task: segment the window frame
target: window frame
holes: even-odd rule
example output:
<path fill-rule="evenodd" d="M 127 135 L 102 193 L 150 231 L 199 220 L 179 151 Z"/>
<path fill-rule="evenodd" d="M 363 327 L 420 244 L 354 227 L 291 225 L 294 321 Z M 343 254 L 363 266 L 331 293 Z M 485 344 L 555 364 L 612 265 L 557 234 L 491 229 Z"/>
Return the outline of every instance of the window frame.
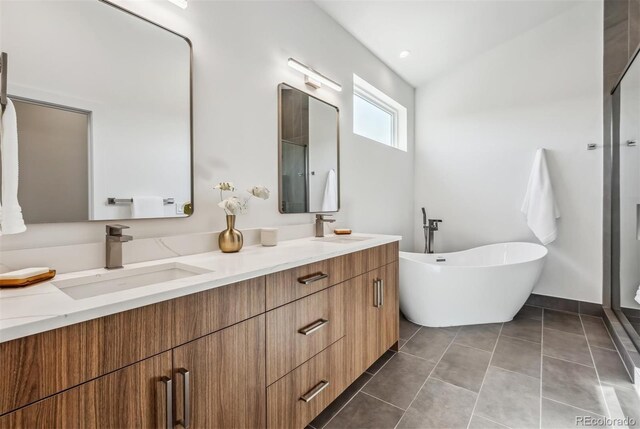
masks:
<path fill-rule="evenodd" d="M 353 95 L 354 99 L 353 106 L 353 132 L 357 135 L 387 146 L 407 152 L 407 111 L 406 107 L 402 105 L 354 73 L 353 76 Z M 391 116 L 391 140 L 390 144 L 362 135 L 355 131 L 355 117 L 356 113 L 355 102 L 355 97 L 357 97 Z"/>

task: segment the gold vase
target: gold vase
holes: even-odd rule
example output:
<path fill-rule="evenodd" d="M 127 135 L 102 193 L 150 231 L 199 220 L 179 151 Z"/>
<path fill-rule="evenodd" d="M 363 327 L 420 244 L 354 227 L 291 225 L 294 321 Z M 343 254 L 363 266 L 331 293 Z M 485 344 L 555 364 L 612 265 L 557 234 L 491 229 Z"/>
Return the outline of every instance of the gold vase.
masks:
<path fill-rule="evenodd" d="M 234 228 L 235 224 L 236 216 L 234 215 L 226 215 L 227 227 L 224 231 L 220 232 L 218 240 L 220 250 L 225 253 L 234 253 L 239 251 L 243 246 L 243 237 L 242 233 Z"/>

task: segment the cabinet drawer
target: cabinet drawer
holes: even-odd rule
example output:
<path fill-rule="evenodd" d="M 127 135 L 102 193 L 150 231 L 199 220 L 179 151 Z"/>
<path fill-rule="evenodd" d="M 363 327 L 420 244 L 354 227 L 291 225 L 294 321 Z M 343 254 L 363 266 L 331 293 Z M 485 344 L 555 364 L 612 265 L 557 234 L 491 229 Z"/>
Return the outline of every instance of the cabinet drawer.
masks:
<path fill-rule="evenodd" d="M 344 286 L 340 284 L 271 311 L 267 312 L 267 384 L 271 384 L 340 338 L 344 335 Z"/>
<path fill-rule="evenodd" d="M 265 277 L 260 277 L 189 295 L 173 300 L 173 345 L 176 346 L 211 333 L 265 312 Z"/>
<path fill-rule="evenodd" d="M 325 350 L 275 383 L 267 388 L 267 427 L 271 429 L 292 428 L 299 429 L 304 427 L 338 396 L 347 387 L 344 370 L 344 340 L 342 339 Z"/>
<path fill-rule="evenodd" d="M 330 268 L 328 260 L 318 262 L 279 272 L 266 276 L 266 304 L 267 310 L 274 308 L 319 291 L 324 289 L 332 285 L 332 272 Z"/>
<path fill-rule="evenodd" d="M 0 344 L 0 414 L 2 414 L 123 367 L 171 348 L 171 340 L 167 334 L 171 329 L 171 316 L 172 300 L 154 304 L 6 342 Z"/>
<path fill-rule="evenodd" d="M 272 309 L 360 275 L 385 265 L 398 259 L 398 241 L 388 244 L 348 254 L 330 259 L 272 274 L 266 277 L 266 310 Z"/>
<path fill-rule="evenodd" d="M 52 429 L 56 428 L 91 429 L 130 427 L 131 428 L 167 428 L 167 411 L 171 403 L 166 393 L 168 386 L 162 382 L 163 376 L 167 381 L 171 376 L 171 352 L 165 352 L 60 393 L 0 417 L 0 429 Z"/>

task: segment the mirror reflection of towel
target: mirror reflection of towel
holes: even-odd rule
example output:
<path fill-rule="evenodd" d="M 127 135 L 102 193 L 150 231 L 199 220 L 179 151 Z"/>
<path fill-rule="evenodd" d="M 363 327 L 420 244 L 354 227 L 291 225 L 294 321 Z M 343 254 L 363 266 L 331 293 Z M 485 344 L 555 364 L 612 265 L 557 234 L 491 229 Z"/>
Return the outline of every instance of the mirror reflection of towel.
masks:
<path fill-rule="evenodd" d="M 152 196 L 141 196 L 137 197 L 133 197 L 132 206 L 132 218 L 149 218 L 164 217 L 164 202 L 162 197 Z"/>
<path fill-rule="evenodd" d="M 12 101 L 8 99 L 6 109 L 0 118 L 0 146 L 2 169 L 2 178 L 1 182 L 2 194 L 2 205 L 0 208 L 0 224 L 1 234 L 17 234 L 25 231 L 26 227 L 23 219 L 22 210 L 18 201 L 18 192 L 19 170 L 17 118 L 16 111 Z"/>
<path fill-rule="evenodd" d="M 328 171 L 322 205 L 322 212 L 333 212 L 338 211 L 338 198 L 337 179 L 336 170 L 332 169 Z"/>

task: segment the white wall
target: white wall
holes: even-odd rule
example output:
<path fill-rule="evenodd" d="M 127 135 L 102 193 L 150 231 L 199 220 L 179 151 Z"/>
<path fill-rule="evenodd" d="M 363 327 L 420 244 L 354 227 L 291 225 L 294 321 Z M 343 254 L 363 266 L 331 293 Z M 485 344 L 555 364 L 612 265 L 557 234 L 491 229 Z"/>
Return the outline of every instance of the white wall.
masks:
<path fill-rule="evenodd" d="M 602 298 L 602 149 L 590 152 L 585 149 L 587 143 L 602 142 L 602 107 L 603 5 L 596 1 L 581 1 L 564 13 L 468 62 L 416 91 L 416 140 L 414 228 L 416 250 L 423 248 L 420 207 L 427 206 L 429 217 L 444 219 L 436 238 L 436 251 L 452 251 L 503 241 L 537 241 L 527 226 L 520 209 L 536 147 L 545 147 L 561 215 L 558 240 L 548 246 L 549 254 L 544 271 L 535 293 L 601 303 Z"/>
<path fill-rule="evenodd" d="M 191 0 L 185 11 L 163 0 L 150 2 L 122 1 L 118 3 L 190 38 L 194 48 L 195 215 L 187 219 L 126 221 L 135 237 L 152 237 L 193 232 L 222 230 L 225 218 L 217 205 L 217 195 L 212 189 L 213 184 L 222 180 L 233 181 L 243 189 L 255 184 L 267 185 L 275 194 L 269 201 L 253 201 L 248 214 L 237 221 L 238 228 L 300 224 L 313 222 L 313 215 L 280 215 L 277 206 L 277 84 L 284 81 L 304 90 L 303 77 L 287 66 L 287 58 L 293 57 L 317 69 L 344 85 L 342 94 L 325 88 L 311 92 L 340 108 L 341 164 L 341 211 L 337 215 L 338 225 L 352 227 L 355 231 L 399 234 L 404 236 L 402 248 L 413 248 L 411 203 L 413 194 L 413 115 L 409 122 L 409 150 L 405 153 L 367 140 L 352 133 L 352 74 L 356 73 L 400 102 L 413 112 L 414 89 L 384 65 L 312 2 L 223 2 Z M 104 222 L 31 226 L 25 234 L 0 237 L 0 250 L 20 249 L 67 244 L 103 241 Z"/>

